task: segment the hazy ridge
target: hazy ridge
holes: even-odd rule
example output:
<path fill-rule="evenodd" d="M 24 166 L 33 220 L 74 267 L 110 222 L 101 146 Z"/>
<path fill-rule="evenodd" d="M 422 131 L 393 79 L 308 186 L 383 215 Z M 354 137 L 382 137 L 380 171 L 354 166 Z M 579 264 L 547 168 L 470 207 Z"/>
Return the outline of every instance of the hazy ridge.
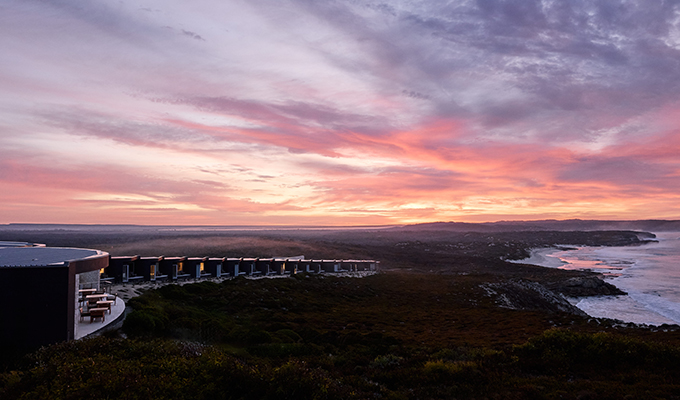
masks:
<path fill-rule="evenodd" d="M 580 219 L 558 220 L 546 220 L 512 221 L 502 221 L 478 223 L 458 222 L 453 221 L 424 223 L 401 225 L 367 225 L 363 226 L 303 225 L 147 225 L 125 224 L 54 224 L 18 223 L 0 224 L 0 231 L 65 230 L 80 231 L 130 231 L 181 232 L 264 231 L 289 230 L 366 230 L 385 229 L 401 231 L 441 231 L 464 232 L 501 232 L 524 231 L 582 231 L 605 230 L 636 230 L 656 232 L 667 231 L 680 231 L 680 220 L 647 219 L 643 220 L 586 220 Z"/>

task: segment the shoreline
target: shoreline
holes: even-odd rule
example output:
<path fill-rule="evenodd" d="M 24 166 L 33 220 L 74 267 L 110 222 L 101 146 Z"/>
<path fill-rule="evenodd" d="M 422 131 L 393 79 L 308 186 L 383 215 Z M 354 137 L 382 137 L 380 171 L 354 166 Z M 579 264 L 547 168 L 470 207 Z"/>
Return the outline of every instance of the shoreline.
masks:
<path fill-rule="evenodd" d="M 564 262 L 557 257 L 551 255 L 564 250 L 572 250 L 565 246 L 560 245 L 555 247 L 535 248 L 530 250 L 530 257 L 520 260 L 507 260 L 516 263 L 525 263 L 550 268 L 585 271 L 600 273 L 603 280 L 607 277 L 610 285 L 625 291 L 626 295 L 569 296 L 569 302 L 593 318 L 610 320 L 625 324 L 632 324 L 639 327 L 671 327 L 676 330 L 678 326 L 677 319 L 649 306 L 646 301 L 640 301 L 639 296 L 632 296 L 628 292 L 633 289 L 625 284 L 623 290 L 616 283 L 622 274 L 612 275 L 603 271 L 611 270 L 626 270 L 619 265 L 628 258 L 633 257 L 629 253 L 618 256 L 606 253 L 608 246 L 604 246 L 604 250 L 596 249 L 596 252 L 605 251 L 596 257 L 592 257 L 586 248 L 586 254 L 590 255 L 582 259 L 578 256 L 578 262 L 571 263 L 573 257 L 567 254 Z M 573 250 L 581 249 L 583 246 L 574 246 Z"/>
<path fill-rule="evenodd" d="M 530 257 L 518 260 L 504 260 L 512 263 L 537 265 L 539 266 L 551 268 L 557 268 L 569 264 L 556 257 L 551 257 L 550 255 L 560 251 L 564 251 L 566 246 L 560 247 L 547 247 L 535 248 L 530 250 Z"/>

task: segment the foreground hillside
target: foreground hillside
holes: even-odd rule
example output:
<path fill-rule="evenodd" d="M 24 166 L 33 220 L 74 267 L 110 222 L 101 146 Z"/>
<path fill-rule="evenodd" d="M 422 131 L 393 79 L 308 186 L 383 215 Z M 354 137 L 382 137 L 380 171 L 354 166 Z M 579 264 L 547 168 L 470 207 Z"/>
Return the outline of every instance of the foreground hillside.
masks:
<path fill-rule="evenodd" d="M 666 398 L 680 393 L 680 337 L 677 332 L 653 332 L 648 329 L 618 327 L 610 321 L 596 321 L 541 303 L 517 304 L 514 310 L 489 291 L 489 282 L 504 283 L 484 274 L 450 275 L 389 273 L 361 279 L 299 275 L 288 279 L 232 280 L 219 284 L 207 282 L 152 290 L 130 302 L 134 310 L 123 325 L 127 340 L 117 335 L 55 345 L 39 351 L 1 374 L 0 399 L 86 398 L 173 399 L 350 399 L 381 398 L 404 399 L 452 398 L 523 399 L 575 399 Z M 530 291 L 520 285 L 509 292 L 519 299 Z"/>
<path fill-rule="evenodd" d="M 385 273 L 361 279 L 300 275 L 285 279 L 229 280 L 219 283 L 206 282 L 154 289 L 128 303 L 132 310 L 122 330 L 100 338 L 53 345 L 17 361 L 5 362 L 0 371 L 0 399 L 71 399 L 96 398 L 151 399 L 379 399 L 574 399 L 671 398 L 680 394 L 680 335 L 674 326 L 651 329 L 588 318 L 558 295 L 614 295 L 618 291 L 591 273 L 559 270 L 505 262 L 528 256 L 530 248 L 557 245 L 641 245 L 653 235 L 627 231 L 456 232 L 436 229 L 205 232 L 171 232 L 146 228 L 103 229 L 66 227 L 47 231 L 24 230 L 0 231 L 0 240 L 17 240 L 106 250 L 112 254 L 260 257 L 304 255 L 316 259 L 365 258 L 380 259 Z"/>

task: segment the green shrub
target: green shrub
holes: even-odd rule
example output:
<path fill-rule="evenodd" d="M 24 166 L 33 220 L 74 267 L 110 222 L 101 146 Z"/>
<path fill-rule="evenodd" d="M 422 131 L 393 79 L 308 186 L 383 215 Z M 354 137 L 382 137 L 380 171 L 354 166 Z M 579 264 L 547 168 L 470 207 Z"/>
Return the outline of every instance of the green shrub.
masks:
<path fill-rule="evenodd" d="M 658 344 L 644 342 L 624 336 L 607 333 L 578 333 L 561 329 L 553 329 L 533 338 L 523 345 L 515 346 L 514 352 L 521 360 L 520 365 L 526 369 L 554 373 L 567 371 L 578 372 L 585 372 L 604 369 L 622 371 L 647 365 L 657 367 L 675 368 L 680 362 L 680 352 L 677 348 Z"/>
<path fill-rule="evenodd" d="M 192 285 L 179 286 L 181 285 L 172 284 L 171 285 L 167 285 L 160 288 L 159 291 L 164 298 L 177 301 L 184 300 L 191 297 L 190 296 L 186 289 L 185 291 L 185 286 L 190 286 Z"/>
<path fill-rule="evenodd" d="M 123 325 L 123 331 L 132 337 L 136 337 L 151 336 L 157 333 L 163 332 L 166 326 L 166 321 L 161 317 L 154 313 L 144 310 L 136 310 L 128 314 Z"/>
<path fill-rule="evenodd" d="M 270 333 L 264 330 L 256 328 L 249 328 L 238 326 L 233 328 L 226 337 L 227 340 L 231 342 L 251 345 L 267 343 L 272 343 L 272 337 Z"/>
<path fill-rule="evenodd" d="M 182 286 L 187 293 L 193 295 L 199 295 L 212 294 L 219 290 L 220 286 L 219 284 L 212 282 L 206 281 L 204 282 L 200 282 Z"/>
<path fill-rule="evenodd" d="M 312 368 L 302 361 L 292 360 L 275 369 L 271 380 L 271 388 L 267 397 L 274 399 L 290 399 L 294 400 L 303 399 L 340 399 L 350 397 L 349 391 L 345 389 L 338 379 L 334 379 L 327 371 L 319 368 Z"/>
<path fill-rule="evenodd" d="M 231 329 L 228 325 L 217 319 L 213 318 L 207 318 L 199 323 L 198 337 L 203 341 L 210 342 L 220 342 L 225 340 L 229 336 Z"/>
<path fill-rule="evenodd" d="M 281 329 L 275 332 L 274 337 L 283 343 L 298 343 L 302 342 L 302 338 L 299 334 L 294 331 L 290 329 Z"/>
<path fill-rule="evenodd" d="M 261 357 L 278 358 L 300 357 L 312 355 L 317 355 L 321 353 L 317 346 L 298 343 L 268 343 L 266 344 L 260 344 L 248 347 L 247 349 L 250 354 Z"/>
<path fill-rule="evenodd" d="M 451 361 L 435 360 L 435 361 L 427 361 L 423 367 L 423 373 L 427 380 L 439 383 L 445 383 L 454 380 L 468 380 L 471 378 L 476 378 L 481 374 L 477 362 L 471 361 Z"/>
<path fill-rule="evenodd" d="M 404 360 L 403 358 L 392 354 L 389 354 L 376 357 L 371 364 L 371 367 L 377 368 L 384 369 L 397 366 Z"/>
<path fill-rule="evenodd" d="M 309 273 L 305 272 L 299 272 L 296 274 L 292 275 L 292 278 L 299 280 L 306 280 L 310 278 L 311 276 Z"/>

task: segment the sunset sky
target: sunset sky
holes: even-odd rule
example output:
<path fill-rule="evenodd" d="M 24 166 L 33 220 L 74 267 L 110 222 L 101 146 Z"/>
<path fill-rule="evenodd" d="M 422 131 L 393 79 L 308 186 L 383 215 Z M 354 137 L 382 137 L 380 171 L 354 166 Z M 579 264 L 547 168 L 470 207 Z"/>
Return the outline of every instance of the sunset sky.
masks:
<path fill-rule="evenodd" d="M 0 222 L 220 225 L 262 224 L 335 225 L 395 224 L 438 221 L 485 221 L 556 218 L 613 219 L 680 218 L 680 4 L 676 1 L 590 1 L 476 0 L 471 1 L 255 0 L 42 0 L 5 0 L 0 3 Z"/>

